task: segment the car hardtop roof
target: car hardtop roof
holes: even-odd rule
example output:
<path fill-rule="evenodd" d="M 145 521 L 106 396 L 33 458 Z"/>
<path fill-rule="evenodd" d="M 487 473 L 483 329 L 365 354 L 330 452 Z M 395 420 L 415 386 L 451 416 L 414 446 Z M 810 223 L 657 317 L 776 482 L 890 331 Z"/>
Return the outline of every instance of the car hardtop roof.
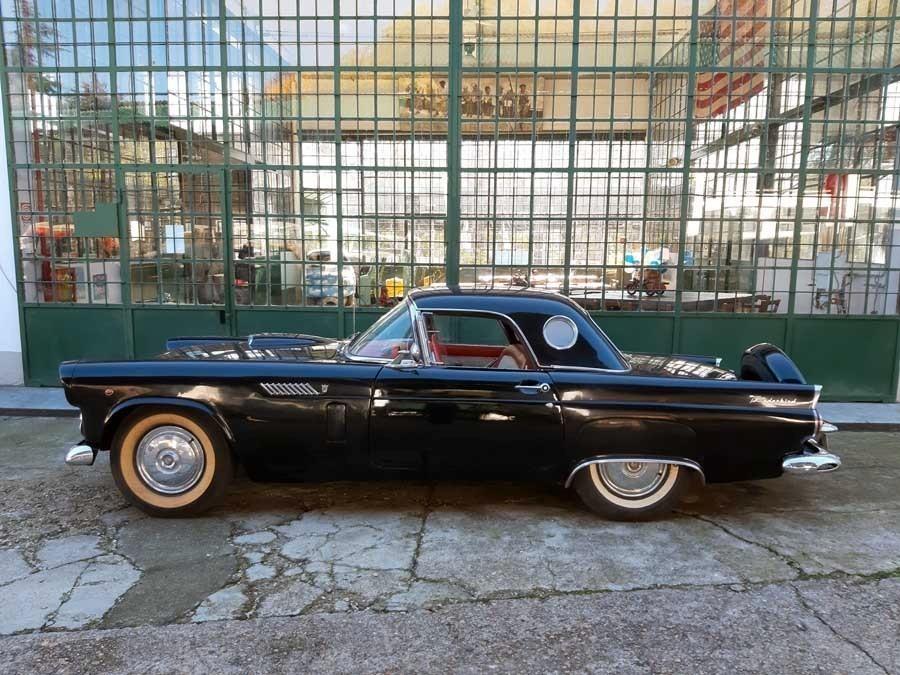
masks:
<path fill-rule="evenodd" d="M 542 289 L 528 288 L 489 289 L 463 288 L 452 286 L 433 287 L 410 289 L 408 296 L 414 303 L 421 304 L 425 308 L 436 308 L 440 298 L 451 298 L 455 301 L 447 309 L 472 309 L 487 308 L 480 305 L 496 305 L 497 301 L 510 300 L 520 301 L 530 299 L 555 302 L 580 312 L 580 307 L 569 298 L 557 292 Z M 461 299 L 469 302 L 459 303 Z"/>

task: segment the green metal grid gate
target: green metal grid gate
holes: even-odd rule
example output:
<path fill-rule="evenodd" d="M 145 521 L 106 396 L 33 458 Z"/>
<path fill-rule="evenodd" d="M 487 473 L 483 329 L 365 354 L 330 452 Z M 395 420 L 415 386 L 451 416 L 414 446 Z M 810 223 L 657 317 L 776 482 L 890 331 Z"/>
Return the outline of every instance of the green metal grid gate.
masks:
<path fill-rule="evenodd" d="M 146 356 L 173 334 L 245 334 L 264 329 L 346 335 L 369 324 L 408 287 L 444 283 L 475 287 L 540 286 L 572 295 L 626 350 L 719 354 L 733 366 L 743 346 L 763 339 L 783 345 L 831 399 L 892 400 L 897 396 L 900 268 L 900 37 L 897 0 L 429 0 L 90 0 L 0 0 L 3 29 L 3 102 L 27 380 L 54 385 L 56 364 L 63 358 Z"/>

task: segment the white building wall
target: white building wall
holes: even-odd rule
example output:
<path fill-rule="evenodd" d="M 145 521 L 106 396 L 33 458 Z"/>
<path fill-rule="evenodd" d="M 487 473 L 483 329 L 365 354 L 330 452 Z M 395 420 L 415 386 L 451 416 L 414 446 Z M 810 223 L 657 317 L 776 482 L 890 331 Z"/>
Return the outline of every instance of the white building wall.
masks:
<path fill-rule="evenodd" d="M 15 285 L 14 241 L 8 187 L 10 178 L 7 165 L 6 142 L 0 142 L 0 385 L 14 385 L 23 383 L 23 377 L 18 310 L 18 303 Z M 0 107 L 0 129 L 5 128 L 2 107 Z"/>

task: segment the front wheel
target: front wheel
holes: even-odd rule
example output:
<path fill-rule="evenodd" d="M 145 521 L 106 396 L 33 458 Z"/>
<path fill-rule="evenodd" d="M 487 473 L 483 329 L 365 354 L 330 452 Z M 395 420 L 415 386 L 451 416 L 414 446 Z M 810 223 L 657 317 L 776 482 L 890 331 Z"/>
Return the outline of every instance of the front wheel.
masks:
<path fill-rule="evenodd" d="M 623 461 L 592 464 L 580 470 L 574 478 L 575 490 L 587 507 L 599 515 L 617 520 L 646 520 L 670 511 L 675 507 L 686 489 L 690 480 L 687 469 L 676 465 L 659 462 Z"/>
<path fill-rule="evenodd" d="M 111 451 L 111 470 L 118 488 L 131 503 L 151 515 L 167 517 L 191 516 L 206 510 L 221 498 L 235 471 L 230 450 L 220 429 L 211 421 L 191 413 L 155 408 L 132 413 L 115 435 Z"/>

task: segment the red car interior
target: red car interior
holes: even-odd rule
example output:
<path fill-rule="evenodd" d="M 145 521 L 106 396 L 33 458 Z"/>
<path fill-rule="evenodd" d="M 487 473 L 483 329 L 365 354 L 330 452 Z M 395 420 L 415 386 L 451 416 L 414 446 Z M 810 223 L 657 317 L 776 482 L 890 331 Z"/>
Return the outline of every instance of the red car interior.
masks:
<path fill-rule="evenodd" d="M 519 344 L 499 345 L 483 345 L 440 342 L 438 334 L 433 332 L 429 338 L 431 350 L 436 360 L 446 365 L 451 365 L 503 369 L 533 370 L 535 366 L 523 348 Z"/>

